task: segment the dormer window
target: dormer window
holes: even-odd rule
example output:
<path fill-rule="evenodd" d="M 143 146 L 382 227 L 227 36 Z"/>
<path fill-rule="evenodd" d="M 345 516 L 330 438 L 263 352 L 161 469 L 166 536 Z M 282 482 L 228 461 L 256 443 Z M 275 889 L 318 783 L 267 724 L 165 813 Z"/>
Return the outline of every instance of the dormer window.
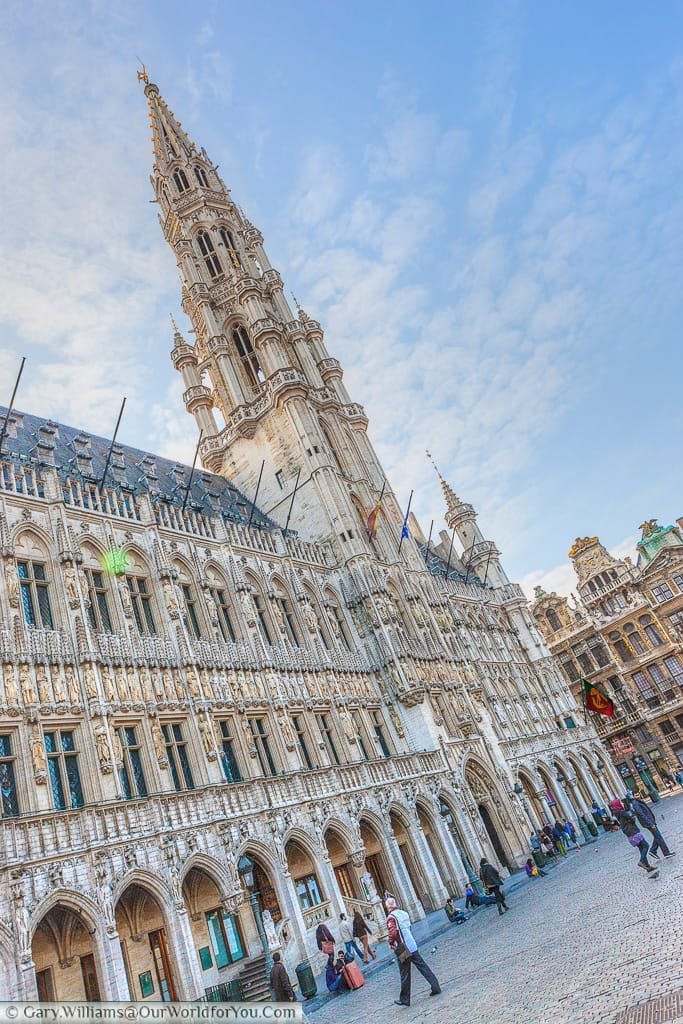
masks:
<path fill-rule="evenodd" d="M 179 169 L 174 172 L 173 177 L 174 182 L 179 193 L 183 193 L 189 189 L 189 183 L 186 174 L 182 169 Z"/>
<path fill-rule="evenodd" d="M 222 268 L 214 247 L 213 243 L 210 237 L 206 232 L 202 231 L 197 235 L 197 241 L 200 252 L 203 258 L 210 277 L 214 279 L 222 274 Z"/>
<path fill-rule="evenodd" d="M 208 179 L 206 174 L 202 167 L 195 167 L 195 174 L 199 185 L 205 188 L 209 187 Z"/>

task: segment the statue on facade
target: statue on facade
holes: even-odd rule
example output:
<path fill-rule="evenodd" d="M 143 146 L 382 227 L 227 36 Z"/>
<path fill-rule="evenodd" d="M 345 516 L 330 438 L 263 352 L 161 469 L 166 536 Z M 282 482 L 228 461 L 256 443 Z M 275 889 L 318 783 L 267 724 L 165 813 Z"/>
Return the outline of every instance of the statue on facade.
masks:
<path fill-rule="evenodd" d="M 47 676 L 47 672 L 44 665 L 38 664 L 35 668 L 36 679 L 39 699 L 42 705 L 47 705 L 51 703 L 51 694 Z"/>
<path fill-rule="evenodd" d="M 60 704 L 64 704 L 68 702 L 68 697 L 66 689 L 59 666 L 56 665 L 51 667 L 51 672 L 52 686 L 55 703 Z"/>
<path fill-rule="evenodd" d="M 95 744 L 101 771 L 105 773 L 111 772 L 111 757 L 108 739 L 105 725 L 99 724 L 95 729 Z"/>
<path fill-rule="evenodd" d="M 37 726 L 34 726 L 31 734 L 31 749 L 33 770 L 35 781 L 39 784 L 43 784 L 46 780 L 47 761 L 44 740 Z"/>
<path fill-rule="evenodd" d="M 27 705 L 35 704 L 36 700 L 30 668 L 28 664 L 22 663 L 19 668 L 19 677 L 23 703 Z"/>
<path fill-rule="evenodd" d="M 265 934 L 268 945 L 271 949 L 280 945 L 271 912 L 266 908 L 262 913 L 262 920 Z"/>
<path fill-rule="evenodd" d="M 12 608 L 18 609 L 20 602 L 20 592 L 16 567 L 12 561 L 5 566 L 5 580 L 9 603 Z"/>
<path fill-rule="evenodd" d="M 380 899 L 378 895 L 373 877 L 366 868 L 365 872 L 360 876 L 360 880 L 363 886 L 368 902 L 375 903 L 379 903 Z"/>
<path fill-rule="evenodd" d="M 12 707 L 18 705 L 18 697 L 15 674 L 15 670 L 13 665 L 9 664 L 4 666 L 4 675 L 5 693 L 7 704 Z"/>
<path fill-rule="evenodd" d="M 64 568 L 63 572 L 66 592 L 69 607 L 73 610 L 77 609 L 80 604 L 80 593 L 76 571 L 73 567 L 69 566 Z"/>

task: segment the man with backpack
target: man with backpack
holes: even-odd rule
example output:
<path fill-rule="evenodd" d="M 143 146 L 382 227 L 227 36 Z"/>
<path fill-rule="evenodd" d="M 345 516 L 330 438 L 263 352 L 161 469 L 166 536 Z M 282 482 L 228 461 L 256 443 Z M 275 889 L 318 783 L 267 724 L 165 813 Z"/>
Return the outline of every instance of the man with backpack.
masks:
<path fill-rule="evenodd" d="M 401 1006 L 409 1006 L 411 995 L 411 973 L 413 964 L 431 986 L 430 996 L 438 996 L 441 992 L 439 981 L 419 953 L 417 942 L 412 934 L 410 917 L 405 910 L 399 909 L 395 898 L 390 896 L 385 898 L 387 913 L 388 944 L 397 956 L 399 968 L 401 985 L 399 998 L 394 1004 Z"/>

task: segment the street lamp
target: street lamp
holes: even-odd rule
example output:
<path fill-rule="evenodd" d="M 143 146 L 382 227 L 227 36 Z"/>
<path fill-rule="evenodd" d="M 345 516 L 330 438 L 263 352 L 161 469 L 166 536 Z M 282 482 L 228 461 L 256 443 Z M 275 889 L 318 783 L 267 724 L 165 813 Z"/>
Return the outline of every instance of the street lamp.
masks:
<path fill-rule="evenodd" d="M 244 853 L 239 859 L 237 866 L 238 873 L 245 887 L 265 957 L 266 976 L 269 984 L 273 963 L 272 955 L 265 932 L 257 898 L 259 894 L 255 887 L 254 871 L 255 861 Z"/>
<path fill-rule="evenodd" d="M 467 874 L 468 880 L 473 889 L 481 896 L 485 893 L 480 879 L 475 872 L 464 848 L 460 841 L 452 814 L 447 804 L 440 802 L 440 813 L 444 820 L 451 835 L 453 841 L 459 853 Z"/>

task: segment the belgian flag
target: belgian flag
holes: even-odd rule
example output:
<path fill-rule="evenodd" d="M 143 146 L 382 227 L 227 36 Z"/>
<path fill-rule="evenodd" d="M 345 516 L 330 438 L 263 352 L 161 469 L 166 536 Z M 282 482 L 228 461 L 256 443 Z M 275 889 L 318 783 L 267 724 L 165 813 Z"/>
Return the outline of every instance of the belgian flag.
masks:
<path fill-rule="evenodd" d="M 584 706 L 589 710 L 602 715 L 612 718 L 614 717 L 614 704 L 612 700 L 597 687 L 584 679 L 583 681 L 584 689 Z"/>

